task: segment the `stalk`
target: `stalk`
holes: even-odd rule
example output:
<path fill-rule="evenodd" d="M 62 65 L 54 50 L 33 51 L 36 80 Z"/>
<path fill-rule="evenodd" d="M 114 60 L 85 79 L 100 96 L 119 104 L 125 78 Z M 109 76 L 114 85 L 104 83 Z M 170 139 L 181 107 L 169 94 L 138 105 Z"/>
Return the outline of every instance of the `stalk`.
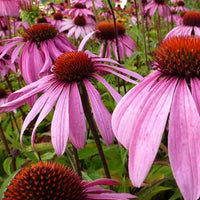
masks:
<path fill-rule="evenodd" d="M 77 172 L 80 178 L 82 178 L 81 169 L 79 160 L 78 153 L 77 149 L 72 145 L 74 155 L 77 168 Z"/>
<path fill-rule="evenodd" d="M 141 22 L 142 28 L 143 42 L 144 46 L 145 60 L 145 61 L 148 71 L 150 70 L 148 63 L 147 53 L 146 40 L 145 27 L 144 22 L 144 18 L 142 8 L 142 0 L 139 0 L 139 10 L 141 14 L 141 16 L 142 24 Z"/>
<path fill-rule="evenodd" d="M 81 83 L 80 86 L 81 90 L 80 95 L 81 93 L 81 98 L 83 105 L 84 112 L 88 123 L 92 133 L 98 150 L 105 173 L 105 174 L 107 178 L 111 178 L 107 163 L 105 157 L 101 143 L 99 137 L 98 133 L 98 129 L 96 125 L 95 120 L 94 120 L 90 105 L 89 98 L 85 87 L 83 83 Z"/>
<path fill-rule="evenodd" d="M 12 166 L 14 171 L 16 171 L 16 167 L 15 158 L 10 149 L 7 142 L 6 137 L 5 135 L 2 127 L 0 123 L 0 133 L 2 141 L 8 154 L 8 156 L 12 158 Z"/>

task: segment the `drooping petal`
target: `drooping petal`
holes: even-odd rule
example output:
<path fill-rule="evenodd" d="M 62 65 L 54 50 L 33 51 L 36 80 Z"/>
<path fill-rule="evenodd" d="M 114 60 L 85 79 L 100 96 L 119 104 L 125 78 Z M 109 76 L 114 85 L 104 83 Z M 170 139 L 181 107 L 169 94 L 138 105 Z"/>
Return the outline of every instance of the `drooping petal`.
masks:
<path fill-rule="evenodd" d="M 39 116 L 38 117 L 32 132 L 31 142 L 33 147 L 34 147 L 34 143 L 36 131 L 38 126 L 41 122 L 48 114 L 51 111 L 55 104 L 63 88 L 64 83 L 59 85 L 59 84 L 51 88 L 50 93 L 49 91 L 49 96 L 46 101 L 43 107 Z"/>
<path fill-rule="evenodd" d="M 87 199 L 91 199 L 102 200 L 126 200 L 132 198 L 136 198 L 136 196 L 130 194 L 124 193 L 108 193 L 104 192 L 106 193 L 96 194 L 89 194 L 87 195 Z"/>
<path fill-rule="evenodd" d="M 96 32 L 94 31 L 90 33 L 84 37 L 79 46 L 78 51 L 83 51 L 86 43 L 89 39 L 91 36 L 92 38 L 92 35 Z"/>
<path fill-rule="evenodd" d="M 20 51 L 24 45 L 24 43 L 23 43 L 19 45 L 13 50 L 11 57 L 11 62 L 14 63 L 18 56 Z"/>
<path fill-rule="evenodd" d="M 26 103 L 28 99 L 33 96 L 48 88 L 51 84 L 47 82 L 41 85 L 39 86 L 41 87 L 34 87 L 31 91 L 31 87 L 28 86 L 30 85 L 26 86 L 30 88 L 27 90 L 27 94 L 26 92 L 22 92 L 21 94 L 16 91 L 16 95 L 15 93 L 10 94 L 11 98 L 10 100 L 8 96 L 8 102 L 0 106 L 0 113 L 7 112 L 9 112 L 16 108 L 17 108 Z M 27 87 L 21 89 L 25 89 L 24 91 L 26 91 L 26 88 Z"/>
<path fill-rule="evenodd" d="M 196 105 L 185 80 L 180 80 L 174 95 L 169 122 L 169 133 L 168 137 L 169 157 L 174 177 L 181 192 L 185 200 L 197 200 L 200 194 L 200 130 L 200 117 Z"/>
<path fill-rule="evenodd" d="M 53 117 L 52 121 L 51 130 L 51 137 L 53 146 L 58 156 L 62 156 L 65 150 L 69 134 L 69 93 L 70 87 L 68 84 L 63 90 L 57 102 Z"/>
<path fill-rule="evenodd" d="M 194 78 L 190 79 L 191 81 L 191 89 L 192 95 L 196 104 L 197 108 L 200 114 L 200 94 L 199 96 L 200 92 L 200 82 L 198 78 Z"/>
<path fill-rule="evenodd" d="M 6 46 L 1 47 L 0 52 L 0 60 L 6 53 L 7 55 L 7 52 L 13 48 L 15 46 L 21 42 L 17 40 L 18 41 L 14 41 L 5 45 Z"/>
<path fill-rule="evenodd" d="M 156 84 L 156 80 L 158 79 L 161 74 L 156 71 L 146 77 L 143 81 L 128 92 L 117 105 L 112 115 L 112 127 L 115 135 L 118 141 L 127 149 L 129 148 L 130 140 L 132 133 L 132 128 L 130 127 L 133 127 L 135 121 L 137 121 L 138 116 L 140 112 L 141 107 L 144 105 L 146 97 L 147 97 L 150 90 L 153 84 Z"/>
<path fill-rule="evenodd" d="M 111 126 L 111 115 L 108 111 L 104 105 L 101 100 L 101 98 L 98 92 L 95 88 L 88 80 L 84 80 L 84 83 L 90 100 L 94 118 L 99 129 L 100 133 L 105 141 L 107 145 L 111 144 L 113 140 L 114 136 Z"/>
<path fill-rule="evenodd" d="M 85 117 L 83 108 L 79 91 L 77 84 L 78 83 L 74 83 L 73 85 L 72 83 L 71 89 L 69 103 L 69 109 L 70 117 L 69 122 L 70 132 L 69 134 L 70 140 L 75 147 L 79 149 L 83 148 L 85 144 L 86 136 L 85 137 L 86 130 Z"/>
<path fill-rule="evenodd" d="M 87 188 L 98 185 L 119 185 L 121 184 L 117 181 L 112 179 L 105 178 L 101 178 L 103 179 L 98 179 L 94 181 L 86 183 L 85 186 Z"/>
<path fill-rule="evenodd" d="M 96 67 L 96 71 L 97 70 L 104 72 L 108 72 L 117 76 L 126 81 L 134 84 L 138 84 L 138 82 L 129 78 L 128 77 L 114 71 L 110 69 L 106 68 Z"/>
<path fill-rule="evenodd" d="M 121 99 L 122 98 L 120 94 L 114 90 L 110 84 L 103 78 L 100 76 L 96 74 L 94 75 L 93 76 L 93 77 L 100 81 L 108 90 L 116 102 L 119 102 Z"/>
<path fill-rule="evenodd" d="M 132 76 L 134 78 L 138 79 L 139 80 L 143 80 L 144 78 L 139 74 L 135 72 L 133 72 L 124 68 L 120 67 L 117 67 L 105 64 L 96 64 L 96 66 L 100 67 L 98 66 L 103 67 L 110 68 L 117 71 L 124 73 L 124 74 Z"/>
<path fill-rule="evenodd" d="M 37 81 L 30 84 L 18 90 L 13 93 L 10 94 L 8 98 L 8 101 L 12 101 L 17 99 L 19 97 L 23 95 L 26 95 L 27 93 L 32 91 L 33 89 L 38 88 L 41 93 L 40 87 L 41 89 L 42 87 L 44 91 L 45 88 L 48 88 L 48 84 L 50 86 L 52 82 L 53 81 L 49 81 L 54 77 L 53 73 L 52 75 L 46 76 L 42 78 Z M 43 87 L 44 84 L 44 89 Z"/>
<path fill-rule="evenodd" d="M 20 135 L 20 140 L 23 146 L 23 144 L 22 140 L 24 132 L 27 127 L 30 123 L 37 115 L 43 107 L 54 89 L 56 88 L 54 87 L 51 88 L 44 93 L 35 103 L 31 110 L 28 114 L 26 118 L 23 123 Z"/>
<path fill-rule="evenodd" d="M 42 51 L 44 54 L 44 63 L 40 71 L 40 73 L 49 72 L 50 70 L 51 65 L 52 67 L 52 60 L 49 54 L 48 47 L 45 42 L 41 42 L 40 46 Z"/>
<path fill-rule="evenodd" d="M 129 161 L 128 165 L 129 169 L 129 175 L 132 182 L 135 187 L 140 187 L 142 183 L 147 175 L 158 151 L 161 140 L 166 124 L 171 104 L 175 88 L 177 83 L 177 79 L 170 78 L 169 81 L 167 77 L 157 83 L 155 87 L 153 87 L 146 99 L 144 106 L 140 109 L 140 113 L 138 117 L 134 123 L 134 126 L 132 130 L 132 134 L 129 149 Z"/>

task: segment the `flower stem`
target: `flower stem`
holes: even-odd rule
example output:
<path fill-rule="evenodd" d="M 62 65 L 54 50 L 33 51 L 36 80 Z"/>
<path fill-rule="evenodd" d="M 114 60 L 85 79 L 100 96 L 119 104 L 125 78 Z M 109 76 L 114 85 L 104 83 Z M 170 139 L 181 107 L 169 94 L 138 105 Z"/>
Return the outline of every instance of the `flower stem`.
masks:
<path fill-rule="evenodd" d="M 10 17 L 8 15 L 6 18 L 7 21 L 8 31 L 9 36 L 8 34 L 9 38 L 12 38 L 11 29 L 10 21 Z"/>
<path fill-rule="evenodd" d="M 144 49 L 145 57 L 145 61 L 147 68 L 148 72 L 150 69 L 148 63 L 147 53 L 146 40 L 145 27 L 144 23 L 144 19 L 142 7 L 142 0 L 139 0 L 139 10 L 141 14 L 141 16 L 142 24 L 141 22 L 142 28 L 142 33 L 143 37 Z"/>
<path fill-rule="evenodd" d="M 16 171 L 16 165 L 14 155 L 12 154 L 7 142 L 3 129 L 0 123 L 0 133 L 2 141 L 8 154 L 12 159 L 12 162 L 13 170 Z"/>
<path fill-rule="evenodd" d="M 118 39 L 118 32 L 116 23 L 116 19 L 112 5 L 110 0 L 108 0 L 108 3 L 112 14 L 114 26 L 115 32 L 115 37 L 117 52 L 117 56 L 118 58 L 117 59 L 119 63 L 121 63 L 119 50 Z"/>
<path fill-rule="evenodd" d="M 72 145 L 74 155 L 76 163 L 77 168 L 77 172 L 80 178 L 82 178 L 82 176 L 80 164 L 78 154 L 77 149 Z"/>
<path fill-rule="evenodd" d="M 5 79 L 11 92 L 14 92 L 14 90 L 10 81 L 8 77 L 9 76 L 5 76 Z M 25 120 L 26 116 L 24 112 L 20 106 L 19 109 L 22 115 L 23 120 Z"/>
<path fill-rule="evenodd" d="M 95 121 L 92 114 L 89 100 L 87 92 L 85 87 L 82 82 L 80 85 L 81 89 L 80 95 L 81 93 L 81 98 L 83 105 L 84 112 L 88 123 L 94 138 L 101 160 L 101 162 L 102 162 L 106 177 L 109 178 L 111 178 L 107 163 L 105 157 L 101 143 L 99 138 L 98 131 Z"/>

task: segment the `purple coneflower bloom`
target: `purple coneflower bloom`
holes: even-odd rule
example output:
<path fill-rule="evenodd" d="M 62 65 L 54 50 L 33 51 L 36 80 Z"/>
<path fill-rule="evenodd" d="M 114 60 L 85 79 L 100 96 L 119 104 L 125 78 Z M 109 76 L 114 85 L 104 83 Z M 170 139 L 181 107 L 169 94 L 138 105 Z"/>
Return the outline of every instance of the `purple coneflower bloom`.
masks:
<path fill-rule="evenodd" d="M 1 54 L 0 55 L 0 59 L 8 52 L 14 48 L 11 54 L 11 59 L 12 63 L 18 58 L 18 54 L 20 54 L 19 65 L 20 70 L 26 83 L 30 83 L 39 79 L 41 73 L 48 73 L 52 65 L 52 61 L 56 59 L 60 55 L 65 52 L 76 48 L 63 36 L 59 34 L 57 29 L 51 24 L 41 23 L 43 24 L 36 24 L 29 28 L 25 31 L 22 37 L 15 37 L 11 39 L 0 41 L 3 43 L 7 43 L 0 50 Z"/>
<path fill-rule="evenodd" d="M 92 1 L 90 0 L 71 0 L 72 5 L 73 4 L 78 3 L 80 3 L 86 6 L 86 8 L 93 8 Z M 94 4 L 96 9 L 99 9 L 105 7 L 102 1 L 98 0 L 94 0 Z"/>
<path fill-rule="evenodd" d="M 127 200 L 131 198 L 135 198 L 135 196 L 127 193 L 117 193 L 111 190 L 105 189 L 98 185 L 105 185 L 109 186 L 114 185 L 119 185 L 120 183 L 112 179 L 100 179 L 90 182 L 82 180 L 71 168 L 59 163 L 47 162 L 40 162 L 36 164 L 33 164 L 29 167 L 27 166 L 19 171 L 11 181 L 4 193 L 4 197 L 3 200 L 15 199 L 20 200 L 29 199 L 40 200 L 38 199 L 53 200 L 87 200 L 100 199 L 104 200 L 108 199 Z"/>
<path fill-rule="evenodd" d="M 11 63 L 10 57 L 10 53 L 8 53 L 4 55 L 0 60 L 0 69 L 1 79 L 3 79 L 10 71 L 11 70 L 14 72 L 16 72 L 16 69 L 15 64 Z M 1 46 L 0 48 L 1 50 Z"/>
<path fill-rule="evenodd" d="M 0 87 L 0 105 L 1 105 L 7 102 L 7 100 L 8 94 L 4 88 Z"/>
<path fill-rule="evenodd" d="M 80 16 L 86 16 L 84 17 L 93 16 L 94 18 L 94 13 L 87 8 L 86 9 L 86 5 L 78 2 L 79 3 L 75 3 L 71 8 L 67 9 L 62 13 L 65 15 L 69 15 L 73 17 Z"/>
<path fill-rule="evenodd" d="M 118 140 L 125 148 L 129 150 L 129 172 L 130 178 L 134 186 L 140 187 L 148 173 L 155 158 L 158 151 L 162 136 L 169 118 L 169 129 L 168 140 L 169 158 L 175 180 L 185 200 L 197 200 L 200 195 L 200 117 L 200 79 L 199 67 L 200 59 L 200 39 L 192 36 L 190 37 L 180 37 L 170 38 L 161 43 L 154 55 L 155 64 L 154 65 L 155 71 L 149 75 L 140 83 L 126 94 L 119 103 L 113 113 L 112 124 L 114 133 Z"/>
<path fill-rule="evenodd" d="M 42 19 L 46 20 L 46 23 L 50 23 L 51 24 L 57 28 L 60 33 L 62 31 L 60 31 L 63 21 L 64 21 L 64 17 L 62 13 L 60 12 L 56 12 L 52 14 L 52 16 L 53 18 L 45 16 L 41 17 L 43 18 L 38 18 L 37 21 L 39 20 L 39 21 L 41 20 L 42 22 Z"/>
<path fill-rule="evenodd" d="M 165 39 L 170 37 L 179 36 L 189 36 L 191 35 L 200 36 L 200 13 L 196 11 L 189 11 L 184 14 L 183 19 L 182 25 L 180 25 L 171 30 L 166 36 Z"/>
<path fill-rule="evenodd" d="M 102 41 L 102 44 L 100 50 L 100 56 L 110 58 L 113 50 L 115 57 L 118 58 L 116 42 L 115 37 L 114 23 L 112 22 L 102 21 L 96 26 L 96 30 L 87 35 L 83 40 L 82 43 L 86 43 L 89 38 L 94 34 L 99 41 Z M 118 22 L 115 24 L 117 25 L 118 35 L 118 39 L 119 51 L 120 59 L 122 59 L 126 56 L 129 57 L 133 55 L 134 53 L 135 48 L 135 44 L 132 38 L 127 35 L 126 34 L 125 32 L 126 30 L 122 23 Z"/>
<path fill-rule="evenodd" d="M 20 16 L 19 9 L 19 1 L 21 0 L 0 0 L 0 16 L 7 16 L 16 17 Z"/>
<path fill-rule="evenodd" d="M 122 98 L 100 75 L 103 73 L 110 73 L 136 84 L 137 82 L 125 76 L 128 74 L 140 80 L 143 78 L 140 75 L 120 67 L 111 66 L 105 63 L 109 62 L 113 64 L 118 64 L 116 61 L 105 58 L 101 58 L 90 53 L 79 51 L 71 51 L 73 52 L 68 52 L 58 57 L 53 66 L 53 74 L 48 75 L 17 91 L 10 95 L 8 99 L 9 102 L 0 108 L 0 112 L 4 112 L 9 111 L 22 105 L 31 97 L 42 92 L 43 94 L 35 103 L 25 120 L 21 132 L 21 141 L 24 132 L 29 123 L 39 114 L 39 115 L 32 133 L 32 143 L 34 146 L 34 140 L 37 128 L 40 123 L 48 114 L 53 108 L 55 105 L 55 110 L 52 121 L 51 132 L 52 142 L 57 154 L 60 156 L 64 153 L 68 138 L 69 137 L 73 145 L 77 148 L 83 148 L 85 143 L 85 136 L 86 128 L 82 103 L 79 90 L 79 86 L 85 87 L 87 91 L 90 101 L 95 120 L 101 134 L 107 145 L 111 144 L 114 137 L 111 126 L 111 115 L 102 103 L 99 93 L 95 88 L 90 81 L 90 79 L 95 79 L 103 83 L 117 102 Z M 119 72 L 124 74 L 117 73 Z"/>
<path fill-rule="evenodd" d="M 185 5 L 185 1 L 183 0 L 178 0 L 177 2 L 177 6 L 175 8 L 177 12 L 184 11 L 189 11 L 189 10 Z"/>
<path fill-rule="evenodd" d="M 76 40 L 81 36 L 83 37 L 93 31 L 94 31 L 96 23 L 93 18 L 89 17 L 81 16 L 77 16 L 73 19 L 64 19 L 61 25 L 61 27 L 60 31 L 68 31 L 67 36 L 70 37 L 74 36 Z"/>
<path fill-rule="evenodd" d="M 165 17 L 169 15 L 170 15 L 170 8 L 165 2 L 165 0 L 151 0 L 151 2 L 146 5 L 145 8 L 145 12 L 148 12 L 149 14 L 149 16 L 153 16 L 156 12 L 157 8 L 158 10 L 158 12 L 159 16 Z"/>

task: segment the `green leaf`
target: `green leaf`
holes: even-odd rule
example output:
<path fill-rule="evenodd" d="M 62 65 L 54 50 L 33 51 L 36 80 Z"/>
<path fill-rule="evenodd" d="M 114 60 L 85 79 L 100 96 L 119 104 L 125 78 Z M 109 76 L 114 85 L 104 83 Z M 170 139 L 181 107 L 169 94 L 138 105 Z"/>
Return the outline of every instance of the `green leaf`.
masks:
<path fill-rule="evenodd" d="M 16 171 L 6 178 L 6 181 L 5 179 L 2 185 L 1 184 L 0 193 L 0 199 L 3 199 L 3 194 L 5 191 L 7 187 L 10 183 L 11 179 L 13 179 L 15 175 L 20 171 L 18 170 Z"/>
<path fill-rule="evenodd" d="M 7 175 L 11 175 L 11 169 L 12 159 L 13 158 L 9 157 L 8 158 L 7 157 L 3 163 L 3 168 Z"/>
<path fill-rule="evenodd" d="M 182 196 L 179 189 L 175 189 L 177 190 L 175 192 L 169 200 L 175 200 L 180 199 L 178 200 L 182 199 Z"/>

